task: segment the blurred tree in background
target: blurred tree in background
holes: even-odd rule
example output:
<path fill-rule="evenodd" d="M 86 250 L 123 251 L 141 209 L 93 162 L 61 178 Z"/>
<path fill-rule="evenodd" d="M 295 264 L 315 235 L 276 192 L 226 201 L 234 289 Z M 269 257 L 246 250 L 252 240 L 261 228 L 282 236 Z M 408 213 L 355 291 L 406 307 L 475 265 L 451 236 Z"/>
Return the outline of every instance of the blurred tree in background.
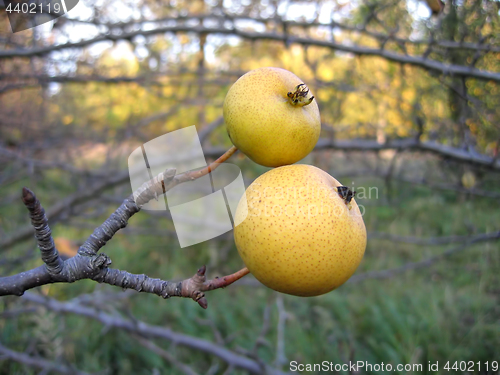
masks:
<path fill-rule="evenodd" d="M 304 162 L 320 167 L 359 192 L 357 202 L 364 207 L 369 240 L 365 258 L 355 276 L 344 287 L 323 296 L 308 299 L 276 294 L 249 277 L 228 288 L 212 292 L 210 308 L 205 311 L 188 300 L 163 300 L 152 295 L 124 292 L 90 281 L 42 286 L 20 298 L 0 298 L 0 374 L 45 373 L 168 374 L 256 374 L 288 372 L 290 360 L 305 363 L 364 361 L 373 363 L 422 364 L 426 374 L 428 361 L 498 361 L 500 307 L 500 207 L 500 25 L 498 1 L 447 0 L 443 10 L 433 16 L 426 2 L 415 0 L 346 1 L 230 0 L 182 1 L 82 0 L 68 15 L 36 28 L 13 34 L 4 9 L 0 12 L 0 275 L 7 276 L 41 264 L 20 195 L 22 185 L 32 188 L 46 208 L 59 252 L 69 258 L 82 242 L 131 193 L 126 162 L 131 151 L 153 138 L 193 124 L 197 127 L 207 159 L 214 159 L 231 146 L 222 118 L 222 102 L 232 82 L 249 70 L 269 65 L 289 69 L 306 82 L 318 101 L 322 118 L 322 133 L 316 149 Z M 145 212 L 138 214 L 104 249 L 118 268 L 166 279 L 182 279 L 205 263 L 211 276 L 231 273 L 242 267 L 231 233 L 181 251 L 168 213 Z M 232 160 L 242 169 L 247 184 L 267 170 L 240 155 Z"/>

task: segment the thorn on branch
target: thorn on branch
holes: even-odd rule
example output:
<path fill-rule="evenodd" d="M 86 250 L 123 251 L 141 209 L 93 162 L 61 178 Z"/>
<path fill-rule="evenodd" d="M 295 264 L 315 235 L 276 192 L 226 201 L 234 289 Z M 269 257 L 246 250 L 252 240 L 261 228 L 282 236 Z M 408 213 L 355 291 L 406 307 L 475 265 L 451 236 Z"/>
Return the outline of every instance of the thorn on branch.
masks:
<path fill-rule="evenodd" d="M 197 302 L 203 309 L 207 309 L 208 305 L 208 303 L 205 297 L 200 298 Z"/>
<path fill-rule="evenodd" d="M 202 267 L 198 269 L 197 274 L 199 276 L 204 276 L 206 271 L 206 267 L 204 264 Z"/>

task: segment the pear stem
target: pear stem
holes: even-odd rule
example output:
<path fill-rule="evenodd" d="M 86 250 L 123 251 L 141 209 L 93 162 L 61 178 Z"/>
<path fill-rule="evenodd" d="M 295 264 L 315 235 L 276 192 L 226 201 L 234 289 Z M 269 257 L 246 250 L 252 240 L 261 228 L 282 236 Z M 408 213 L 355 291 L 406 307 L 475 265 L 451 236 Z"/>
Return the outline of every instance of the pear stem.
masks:
<path fill-rule="evenodd" d="M 309 91 L 308 87 L 303 83 L 302 83 L 297 86 L 296 87 L 294 92 L 288 92 L 287 95 L 291 104 L 300 107 L 310 105 L 314 98 L 314 96 L 307 98 Z"/>
<path fill-rule="evenodd" d="M 200 290 L 207 291 L 225 287 L 231 284 L 245 276 L 251 272 L 245 267 L 240 270 L 232 274 L 225 276 L 216 278 L 205 282 Z"/>
<path fill-rule="evenodd" d="M 215 161 L 204 168 L 200 170 L 196 171 L 185 172 L 182 176 L 182 182 L 196 179 L 206 175 L 217 168 L 221 164 L 226 161 L 238 150 L 236 146 L 233 146 L 229 149 Z"/>

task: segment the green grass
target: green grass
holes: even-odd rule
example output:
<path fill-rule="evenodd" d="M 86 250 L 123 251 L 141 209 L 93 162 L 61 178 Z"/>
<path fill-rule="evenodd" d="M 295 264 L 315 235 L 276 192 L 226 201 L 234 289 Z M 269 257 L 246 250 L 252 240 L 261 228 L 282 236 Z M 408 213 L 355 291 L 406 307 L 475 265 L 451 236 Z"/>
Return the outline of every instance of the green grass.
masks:
<path fill-rule="evenodd" d="M 312 298 L 302 298 L 284 295 L 283 301 L 286 312 L 284 348 L 287 361 L 306 363 L 365 361 L 374 364 L 424 364 L 424 374 L 443 373 L 442 366 L 447 361 L 497 361 L 500 344 L 500 241 L 476 244 L 450 257 L 438 261 L 429 267 L 399 274 L 384 280 L 368 279 L 358 283 L 349 283 L 326 295 Z M 269 329 L 264 338 L 266 343 L 258 348 L 258 356 L 266 363 L 275 365 L 278 331 L 277 293 L 262 287 L 233 286 L 208 293 L 209 309 L 203 310 L 190 300 L 172 299 L 167 301 L 152 295 L 137 294 L 119 302 L 107 312 L 127 312 L 145 322 L 215 342 L 214 330 L 229 342 L 225 344 L 229 349 L 252 351 L 261 331 L 266 305 L 270 308 Z M 108 370 L 110 374 L 151 374 L 155 368 L 162 374 L 182 374 L 168 362 L 142 347 L 128 333 L 107 329 L 97 322 L 76 316 L 58 316 L 49 311 L 39 310 L 37 320 L 29 313 L 16 318 L 0 319 L 0 342 L 13 349 L 23 351 L 30 347 L 52 360 L 61 357 L 81 370 L 92 372 Z M 395 235 L 425 237 L 476 234 L 496 231 L 500 222 L 500 211 L 496 200 L 433 190 L 404 183 L 393 183 L 389 198 L 380 180 L 357 180 L 357 185 L 379 187 L 378 199 L 357 201 L 366 206 L 365 222 L 369 231 L 387 232 Z M 175 239 L 166 234 L 153 235 L 118 234 L 103 250 L 113 261 L 114 267 L 165 279 L 190 277 L 201 264 L 210 264 L 209 277 L 235 271 L 243 266 L 233 243 L 223 238 L 179 250 Z M 386 240 L 369 240 L 364 260 L 357 273 L 395 268 L 432 257 L 460 244 L 441 246 L 420 246 Z M 176 358 L 201 373 L 218 364 L 217 375 L 225 372 L 225 364 L 209 355 L 155 340 L 157 344 L 175 354 Z M 99 290 L 120 292 L 115 288 L 88 281 L 42 288 L 45 293 L 62 300 Z M 129 228 L 173 229 L 167 219 L 138 214 L 129 222 Z M 76 229 L 63 222 L 54 227 L 54 235 L 81 240 L 90 234 L 91 229 Z M 0 374 L 36 374 L 34 370 L 4 359 L 0 366 Z M 6 207 L 18 222 L 28 223 L 20 203 Z M 14 309 L 22 301 L 11 297 L 0 299 L 0 311 Z M 59 338 L 62 343 L 48 351 L 39 349 L 50 332 L 52 342 Z M 47 184 L 63 195 L 72 189 L 58 182 Z M 426 363 L 440 361 L 440 372 L 427 371 Z M 42 190 L 40 195 L 53 202 L 54 190 L 49 193 Z M 110 211 L 88 222 L 98 225 Z M 37 265 L 41 262 L 36 259 L 20 267 Z M 1 222 L 7 221 L 9 216 L 4 210 Z M 290 370 L 285 363 L 281 369 Z"/>

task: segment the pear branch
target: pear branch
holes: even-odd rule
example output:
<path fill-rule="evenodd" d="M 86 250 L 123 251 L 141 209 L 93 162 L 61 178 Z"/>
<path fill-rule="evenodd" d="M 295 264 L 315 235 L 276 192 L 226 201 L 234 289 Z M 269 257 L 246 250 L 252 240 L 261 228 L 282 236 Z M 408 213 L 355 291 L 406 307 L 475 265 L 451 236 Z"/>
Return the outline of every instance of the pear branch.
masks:
<path fill-rule="evenodd" d="M 53 240 L 45 211 L 35 194 L 27 188 L 23 188 L 22 197 L 24 203 L 29 210 L 32 224 L 35 230 L 35 235 L 44 265 L 12 276 L 0 277 L 0 296 L 11 295 L 21 296 L 26 290 L 43 285 L 61 282 L 69 283 L 84 279 L 90 279 L 95 281 L 138 291 L 155 294 L 164 298 L 177 297 L 191 298 L 204 308 L 208 308 L 204 292 L 228 286 L 250 272 L 245 268 L 233 274 L 207 281 L 205 274 L 207 269 L 203 265 L 193 277 L 180 281 L 170 281 L 152 278 L 146 275 L 137 275 L 121 270 L 110 268 L 111 260 L 107 255 L 98 251 L 120 230 L 126 227 L 131 216 L 140 211 L 141 207 L 152 199 L 164 193 L 179 184 L 205 176 L 231 157 L 238 149 L 233 146 L 214 162 L 199 171 L 191 171 L 176 175 L 175 169 L 168 169 L 144 184 L 127 198 L 123 202 L 88 238 L 79 249 L 76 256 L 65 261 L 60 257 Z"/>

